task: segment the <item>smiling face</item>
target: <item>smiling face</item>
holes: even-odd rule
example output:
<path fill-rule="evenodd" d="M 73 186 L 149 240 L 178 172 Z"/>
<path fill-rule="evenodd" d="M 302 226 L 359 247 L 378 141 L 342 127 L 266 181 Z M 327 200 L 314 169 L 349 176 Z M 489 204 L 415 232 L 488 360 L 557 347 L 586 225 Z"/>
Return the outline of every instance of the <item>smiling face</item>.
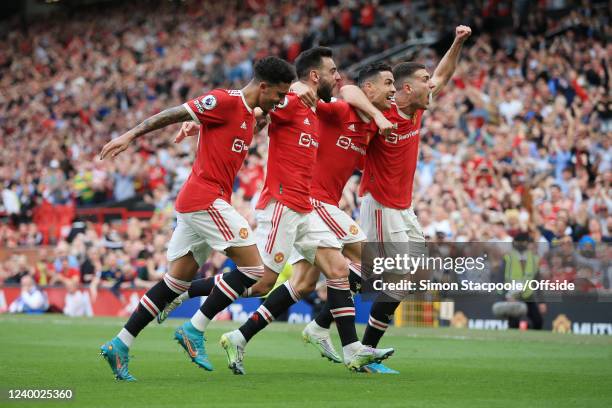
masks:
<path fill-rule="evenodd" d="M 271 84 L 264 81 L 259 83 L 259 91 L 258 106 L 266 112 L 272 110 L 275 106 L 284 101 L 285 97 L 289 90 L 290 84 L 288 83 Z"/>
<path fill-rule="evenodd" d="M 391 104 L 396 92 L 393 75 L 391 71 L 382 71 L 366 80 L 362 87 L 365 93 L 372 104 L 381 111 L 390 108 Z"/>

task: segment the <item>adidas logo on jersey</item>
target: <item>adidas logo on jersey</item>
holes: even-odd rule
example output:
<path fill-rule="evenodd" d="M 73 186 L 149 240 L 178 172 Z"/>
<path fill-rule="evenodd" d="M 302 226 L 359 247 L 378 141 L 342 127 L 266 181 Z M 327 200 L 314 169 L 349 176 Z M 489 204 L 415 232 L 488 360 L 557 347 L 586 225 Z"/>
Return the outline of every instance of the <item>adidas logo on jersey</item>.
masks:
<path fill-rule="evenodd" d="M 355 126 L 356 125 L 352 124 L 348 126 L 348 129 L 353 132 L 357 131 L 355 130 Z"/>
<path fill-rule="evenodd" d="M 243 122 L 241 126 L 240 127 L 240 128 L 245 130 L 247 129 L 246 122 Z"/>
<path fill-rule="evenodd" d="M 309 125 L 310 125 L 310 123 L 308 119 L 309 118 L 305 118 L 303 122 L 304 124 Z"/>

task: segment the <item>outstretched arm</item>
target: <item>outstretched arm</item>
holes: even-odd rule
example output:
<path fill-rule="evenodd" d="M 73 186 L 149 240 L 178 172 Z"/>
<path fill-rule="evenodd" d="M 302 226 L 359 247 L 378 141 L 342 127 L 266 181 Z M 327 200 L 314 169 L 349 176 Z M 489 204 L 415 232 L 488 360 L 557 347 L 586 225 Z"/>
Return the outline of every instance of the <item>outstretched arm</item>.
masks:
<path fill-rule="evenodd" d="M 471 34 L 471 27 L 461 25 L 456 28 L 456 36 L 451 46 L 439 63 L 434 72 L 432 79 L 435 85 L 433 92 L 434 96 L 438 94 L 451 78 L 457 66 L 463 44 Z"/>
<path fill-rule="evenodd" d="M 379 110 L 369 101 L 367 97 L 359 87 L 354 85 L 345 85 L 340 90 L 340 95 L 347 103 L 363 112 L 374 120 L 379 129 L 380 133 L 386 136 L 390 134 L 395 127 L 389 120 L 387 120 L 380 110 Z"/>
<path fill-rule="evenodd" d="M 164 127 L 174 123 L 183 122 L 193 120 L 187 109 L 182 105 L 167 109 L 145 120 L 140 124 L 122 135 L 106 144 L 103 148 L 100 154 L 100 159 L 102 160 L 110 156 L 112 159 L 125 150 L 134 139 L 145 134 Z"/>

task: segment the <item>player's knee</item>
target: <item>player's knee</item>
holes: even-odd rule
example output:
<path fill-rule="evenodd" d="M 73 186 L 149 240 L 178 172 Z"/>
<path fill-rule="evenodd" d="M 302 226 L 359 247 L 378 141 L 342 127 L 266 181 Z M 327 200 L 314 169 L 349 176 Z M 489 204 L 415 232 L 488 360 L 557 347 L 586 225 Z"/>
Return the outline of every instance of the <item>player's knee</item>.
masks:
<path fill-rule="evenodd" d="M 251 296 L 254 297 L 259 297 L 267 295 L 272 289 L 274 285 L 275 281 L 261 280 L 254 285 L 253 286 L 251 292 Z"/>
<path fill-rule="evenodd" d="M 300 298 L 304 298 L 306 297 L 315 290 L 316 286 L 316 282 L 312 282 L 303 280 L 298 282 L 292 283 L 293 287 L 300 297 Z"/>
<path fill-rule="evenodd" d="M 327 278 L 330 279 L 337 279 L 348 278 L 349 274 L 348 264 L 344 263 L 333 264 L 332 266 L 327 272 Z"/>

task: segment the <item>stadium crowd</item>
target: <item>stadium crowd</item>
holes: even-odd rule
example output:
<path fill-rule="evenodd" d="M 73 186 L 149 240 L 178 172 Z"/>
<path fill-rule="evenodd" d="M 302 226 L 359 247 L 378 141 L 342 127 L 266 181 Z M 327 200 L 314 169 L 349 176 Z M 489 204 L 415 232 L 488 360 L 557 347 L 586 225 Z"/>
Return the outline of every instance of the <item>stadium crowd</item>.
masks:
<path fill-rule="evenodd" d="M 20 31 L 16 22 L 5 35 L 0 53 L 0 175 L 4 220 L 0 225 L 0 245 L 7 249 L 40 245 L 48 240 L 35 221 L 35 208 L 45 202 L 52 205 L 103 206 L 144 201 L 155 213 L 150 220 L 131 219 L 123 224 L 72 223 L 50 238 L 51 247 L 43 247 L 35 265 L 16 254 L 0 264 L 0 282 L 17 283 L 28 274 L 40 285 L 90 283 L 94 297 L 97 287 L 151 286 L 167 268 L 165 248 L 173 226 L 173 199 L 190 172 L 194 141 L 172 144 L 175 128 L 168 128 L 140 140 L 137 147 L 113 160 L 100 161 L 95 158 L 104 143 L 151 115 L 216 87 L 240 88 L 251 75 L 254 60 L 271 53 L 291 60 L 311 45 L 331 45 L 338 48 L 337 59 L 342 68 L 401 42 L 430 35 L 444 36 L 459 21 L 473 27 L 475 41 L 467 45 L 454 78 L 423 119 L 421 158 L 416 174 L 414 207 L 428 240 L 509 242 L 519 231 L 528 231 L 535 242 L 547 242 L 552 250 L 542 258 L 542 265 L 552 279 L 569 280 L 584 278 L 593 283 L 587 290 L 612 290 L 609 244 L 612 240 L 612 122 L 609 86 L 612 29 L 604 9 L 588 2 L 569 12 L 547 10 L 546 3 L 517 2 L 512 10 L 503 2 L 484 2 L 490 6 L 438 7 L 439 2 L 386 4 L 370 1 L 252 1 L 244 8 L 236 2 L 160 2 L 154 9 L 135 2 L 105 11 L 105 19 L 91 11 L 37 21 Z M 233 205 L 253 223 L 253 208 L 264 177 L 267 144 L 265 131 L 257 136 L 235 186 Z M 574 243 L 585 256 L 608 263 L 596 272 L 578 267 L 574 256 L 562 257 L 555 251 L 566 243 Z M 357 173 L 346 187 L 342 207 L 358 218 Z M 231 266 L 222 254 L 215 254 L 201 272 L 210 274 Z M 415 56 L 433 71 L 441 55 L 425 47 Z M 423 14 L 430 23 L 409 24 L 410 16 Z"/>

